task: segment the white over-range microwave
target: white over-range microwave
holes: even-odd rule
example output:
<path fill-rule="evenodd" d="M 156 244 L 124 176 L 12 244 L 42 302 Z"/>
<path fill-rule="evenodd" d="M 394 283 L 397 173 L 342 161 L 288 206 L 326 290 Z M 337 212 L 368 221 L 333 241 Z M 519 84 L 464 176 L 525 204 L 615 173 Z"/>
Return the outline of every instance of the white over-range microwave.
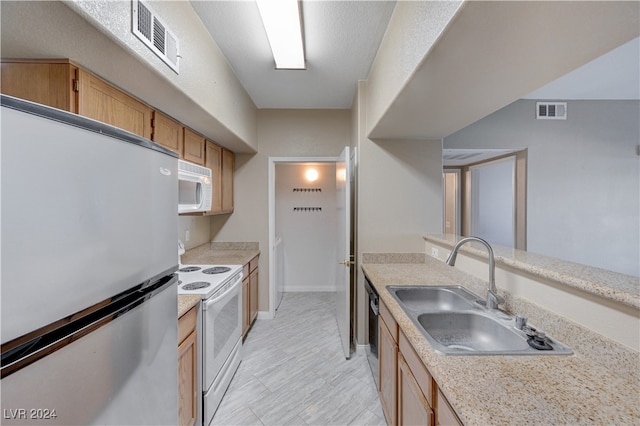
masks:
<path fill-rule="evenodd" d="M 212 173 L 211 169 L 182 160 L 178 160 L 178 177 L 179 199 L 178 214 L 186 213 L 205 212 L 211 210 L 212 196 Z"/>

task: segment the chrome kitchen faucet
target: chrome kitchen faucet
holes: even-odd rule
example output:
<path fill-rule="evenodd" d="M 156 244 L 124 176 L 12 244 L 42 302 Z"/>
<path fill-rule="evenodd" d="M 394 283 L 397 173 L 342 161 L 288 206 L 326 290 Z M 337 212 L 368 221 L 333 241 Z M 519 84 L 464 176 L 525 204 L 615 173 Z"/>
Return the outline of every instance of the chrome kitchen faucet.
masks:
<path fill-rule="evenodd" d="M 487 248 L 489 259 L 489 278 L 486 302 L 486 307 L 489 309 L 496 309 L 505 302 L 504 298 L 497 294 L 497 290 L 495 284 L 495 263 L 494 254 L 492 249 L 488 242 L 480 238 L 471 236 L 473 237 L 466 237 L 462 239 L 454 246 L 445 263 L 450 266 L 454 266 L 459 248 L 465 243 L 475 241 L 482 243 Z"/>

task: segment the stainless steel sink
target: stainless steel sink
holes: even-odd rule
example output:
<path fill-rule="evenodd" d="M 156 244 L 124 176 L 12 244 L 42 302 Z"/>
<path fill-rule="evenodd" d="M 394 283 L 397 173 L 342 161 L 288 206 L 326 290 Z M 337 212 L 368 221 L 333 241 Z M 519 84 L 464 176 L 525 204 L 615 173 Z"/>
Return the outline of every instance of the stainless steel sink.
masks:
<path fill-rule="evenodd" d="M 492 353 L 511 351 L 529 351 L 530 347 L 526 340 L 513 329 L 501 324 L 498 320 L 473 312 L 448 312 L 444 313 L 426 313 L 418 316 L 418 322 L 431 339 L 437 343 L 441 351 L 445 352 L 450 350 Z"/>
<path fill-rule="evenodd" d="M 403 305 L 413 310 L 422 311 L 438 311 L 465 310 L 474 309 L 473 302 L 477 300 L 477 296 L 460 286 L 390 286 L 389 290 L 394 297 Z"/>
<path fill-rule="evenodd" d="M 573 353 L 570 349 L 532 327 L 526 327 L 522 330 L 515 328 L 515 317 L 503 311 L 488 308 L 476 302 L 482 299 L 462 286 L 388 286 L 388 290 L 435 350 L 447 355 L 568 355 Z M 542 345 L 545 349 L 539 349 Z"/>

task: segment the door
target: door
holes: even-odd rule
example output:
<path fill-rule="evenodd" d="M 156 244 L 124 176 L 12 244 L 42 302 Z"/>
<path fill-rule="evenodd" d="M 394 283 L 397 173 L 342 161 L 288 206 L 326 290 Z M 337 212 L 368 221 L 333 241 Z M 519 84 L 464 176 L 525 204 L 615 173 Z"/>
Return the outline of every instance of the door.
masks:
<path fill-rule="evenodd" d="M 336 181 L 337 239 L 338 243 L 337 247 L 336 292 L 336 313 L 339 332 L 344 354 L 348 360 L 351 352 L 350 307 L 351 300 L 350 283 L 351 267 L 353 263 L 350 247 L 351 223 L 350 185 L 351 177 L 349 147 L 345 147 L 343 151 L 336 161 Z"/>
<path fill-rule="evenodd" d="M 443 185 L 444 191 L 443 210 L 444 208 L 443 215 L 444 219 L 443 224 L 443 233 L 448 234 L 462 235 L 459 224 L 460 212 L 460 193 L 459 189 L 460 175 L 460 170 L 451 170 L 445 169 L 443 173 Z"/>

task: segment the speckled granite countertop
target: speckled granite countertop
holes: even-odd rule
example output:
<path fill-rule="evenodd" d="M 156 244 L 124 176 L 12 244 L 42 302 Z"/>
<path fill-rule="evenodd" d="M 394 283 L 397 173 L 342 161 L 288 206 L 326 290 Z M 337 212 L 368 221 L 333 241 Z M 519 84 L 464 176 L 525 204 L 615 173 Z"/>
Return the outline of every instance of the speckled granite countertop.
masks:
<path fill-rule="evenodd" d="M 555 281 L 574 288 L 635 307 L 640 309 L 640 277 L 636 277 L 542 255 L 491 244 L 495 257 L 496 266 L 502 264 L 538 277 Z M 462 237 L 450 234 L 441 234 L 439 235 L 428 235 L 423 238 L 427 241 L 452 248 Z M 466 244 L 461 247 L 460 251 L 470 253 L 485 259 L 489 258 L 485 248 L 479 245 L 475 247 L 471 244 Z"/>
<path fill-rule="evenodd" d="M 244 265 L 260 253 L 257 242 L 239 243 L 211 242 L 186 251 L 181 257 L 181 264 L 229 265 Z"/>
<path fill-rule="evenodd" d="M 199 295 L 185 295 L 179 294 L 178 297 L 178 319 L 187 312 L 194 306 L 195 306 L 200 302 L 201 298 Z"/>
<path fill-rule="evenodd" d="M 404 260 L 396 256 L 391 263 L 370 263 L 384 261 L 378 257 L 364 257 L 362 268 L 395 318 L 400 328 L 429 370 L 462 421 L 468 426 L 528 424 L 561 425 L 589 424 L 606 425 L 640 425 L 640 358 L 637 352 L 611 341 L 561 317 L 537 307 L 528 312 L 530 323 L 542 329 L 571 348 L 575 354 L 568 356 L 446 356 L 434 351 L 427 341 L 385 287 L 389 285 L 462 285 L 477 294 L 483 294 L 487 283 L 448 266 L 442 262 L 422 255 L 418 263 L 396 263 Z M 514 300 L 519 310 L 526 309 L 526 302 Z"/>

